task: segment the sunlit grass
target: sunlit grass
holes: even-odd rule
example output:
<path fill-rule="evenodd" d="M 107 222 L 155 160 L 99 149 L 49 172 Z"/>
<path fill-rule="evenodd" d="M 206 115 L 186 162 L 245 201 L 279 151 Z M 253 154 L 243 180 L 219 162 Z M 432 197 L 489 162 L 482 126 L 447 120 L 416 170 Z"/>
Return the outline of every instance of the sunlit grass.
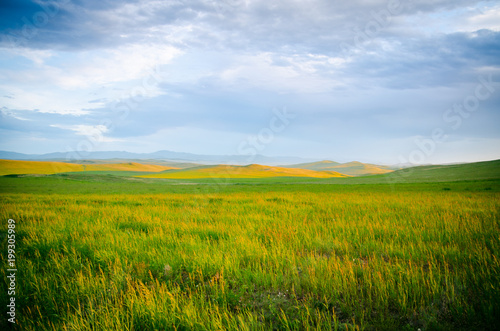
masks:
<path fill-rule="evenodd" d="M 278 329 L 377 329 L 381 330 L 452 329 L 494 329 L 500 325 L 500 260 L 500 194 L 493 192 L 364 192 L 241 192 L 210 194 L 74 194 L 2 194 L 1 219 L 13 218 L 17 221 L 18 257 L 18 324 L 22 330 L 83 329 L 107 330 Z"/>

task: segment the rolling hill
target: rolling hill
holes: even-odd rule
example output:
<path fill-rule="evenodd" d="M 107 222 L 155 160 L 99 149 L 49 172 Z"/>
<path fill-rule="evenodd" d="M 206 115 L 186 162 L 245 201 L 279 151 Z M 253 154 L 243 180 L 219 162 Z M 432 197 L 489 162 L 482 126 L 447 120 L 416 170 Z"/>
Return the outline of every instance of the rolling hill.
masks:
<path fill-rule="evenodd" d="M 296 168 L 313 170 L 318 171 L 335 171 L 346 175 L 353 176 L 373 175 L 378 174 L 382 174 L 389 173 L 393 171 L 389 167 L 371 164 L 368 164 L 355 161 L 341 164 L 333 161 L 326 160 L 317 162 L 309 163 L 305 163 L 286 166 L 286 167 L 291 168 Z"/>
<path fill-rule="evenodd" d="M 435 165 L 419 166 L 398 170 L 386 175 L 385 178 L 390 182 L 439 182 L 477 180 L 481 180 L 500 179 L 500 160 L 494 160 L 492 161 L 487 161 L 461 164 L 445 165 Z"/>
<path fill-rule="evenodd" d="M 0 175 L 21 174 L 52 174 L 65 172 L 69 172 L 82 171 L 84 170 L 82 165 L 59 162 L 51 162 L 29 161 L 7 160 L 0 160 Z"/>
<path fill-rule="evenodd" d="M 161 178 L 184 179 L 209 178 L 255 178 L 278 177 L 303 177 L 320 178 L 349 177 L 334 171 L 318 171 L 306 169 L 298 169 L 278 167 L 266 166 L 255 164 L 244 166 L 225 165 L 209 166 L 204 166 L 186 169 L 165 171 L 157 174 L 143 175 L 136 177 L 149 178 Z"/>
<path fill-rule="evenodd" d="M 35 161 L 2 160 L 0 161 L 0 175 L 5 175 L 16 174 L 20 175 L 25 174 L 52 174 L 68 172 L 97 171 L 126 171 L 149 172 L 159 172 L 172 169 L 179 169 L 177 168 L 158 165 L 144 164 L 131 162 L 127 163 L 107 164 L 78 164 L 59 162 Z"/>

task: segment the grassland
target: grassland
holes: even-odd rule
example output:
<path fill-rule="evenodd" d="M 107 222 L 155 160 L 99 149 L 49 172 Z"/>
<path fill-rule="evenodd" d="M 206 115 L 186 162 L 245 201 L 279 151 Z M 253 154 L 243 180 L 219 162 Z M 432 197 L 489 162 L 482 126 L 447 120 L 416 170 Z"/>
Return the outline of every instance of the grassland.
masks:
<path fill-rule="evenodd" d="M 446 168 L 435 169 L 421 168 L 401 173 L 353 178 L 307 178 L 301 177 L 160 179 L 123 176 L 115 176 L 105 171 L 72 173 L 43 176 L 0 176 L 1 219 L 15 218 L 18 262 L 17 328 L 21 330 L 288 330 L 293 329 L 346 330 L 497 330 L 500 326 L 500 179 L 496 173 L 497 163 L 481 164 L 474 173 L 455 168 L 453 177 Z M 450 182 L 435 176 L 431 181 L 427 171 L 447 173 Z M 1 292 L 6 293 L 6 270 L 2 269 Z M 0 296 L 0 305 L 6 305 L 7 296 Z M 0 229 L 4 235 L 8 223 L 2 222 Z M 1 319 L 0 329 L 6 328 L 6 319 Z M 2 266 L 6 258 L 2 252 Z"/>

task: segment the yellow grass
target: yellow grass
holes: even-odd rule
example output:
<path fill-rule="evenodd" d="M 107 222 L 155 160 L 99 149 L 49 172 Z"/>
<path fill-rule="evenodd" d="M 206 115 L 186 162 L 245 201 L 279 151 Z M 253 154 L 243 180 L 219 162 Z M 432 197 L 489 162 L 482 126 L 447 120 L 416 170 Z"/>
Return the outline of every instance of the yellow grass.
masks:
<path fill-rule="evenodd" d="M 318 171 L 303 169 L 276 167 L 253 164 L 252 165 L 242 166 L 222 165 L 202 167 L 179 170 L 156 174 L 139 176 L 137 177 L 152 178 L 194 179 L 199 178 L 255 178 L 278 177 L 306 177 L 321 178 L 344 177 L 348 177 L 348 176 L 332 171 Z"/>
<path fill-rule="evenodd" d="M 30 161 L 2 160 L 0 160 L 0 175 L 17 174 L 51 174 L 65 172 L 83 171 L 83 166 L 79 164 L 73 164 L 61 162 L 52 162 Z"/>
<path fill-rule="evenodd" d="M 92 171 L 132 171 L 157 172 L 174 169 L 176 168 L 157 165 L 134 163 L 108 164 L 100 164 L 86 165 L 58 162 L 36 161 L 0 160 L 0 175 L 19 174 L 51 174 L 67 172 Z"/>

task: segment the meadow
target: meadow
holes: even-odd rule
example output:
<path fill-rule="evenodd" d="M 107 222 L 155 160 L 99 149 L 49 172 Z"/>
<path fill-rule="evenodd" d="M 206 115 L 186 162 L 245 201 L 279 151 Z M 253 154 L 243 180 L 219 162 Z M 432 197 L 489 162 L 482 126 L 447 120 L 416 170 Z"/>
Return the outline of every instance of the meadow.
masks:
<path fill-rule="evenodd" d="M 17 260 L 17 330 L 297 330 L 494 330 L 500 328 L 500 181 L 495 180 L 418 183 L 391 183 L 380 177 L 367 177 L 364 184 L 332 185 L 330 181 L 363 180 L 359 178 L 308 179 L 289 178 L 228 180 L 217 185 L 215 179 L 182 181 L 115 176 L 105 172 L 22 177 L 0 176 L 2 248 L 9 218 L 16 220 Z M 0 291 L 6 292 L 6 271 L 4 267 Z M 2 295 L 0 304 L 5 308 L 7 297 Z M 6 257 L 2 251 L 2 265 L 6 265 Z M 0 328 L 8 327 L 5 317 Z"/>

